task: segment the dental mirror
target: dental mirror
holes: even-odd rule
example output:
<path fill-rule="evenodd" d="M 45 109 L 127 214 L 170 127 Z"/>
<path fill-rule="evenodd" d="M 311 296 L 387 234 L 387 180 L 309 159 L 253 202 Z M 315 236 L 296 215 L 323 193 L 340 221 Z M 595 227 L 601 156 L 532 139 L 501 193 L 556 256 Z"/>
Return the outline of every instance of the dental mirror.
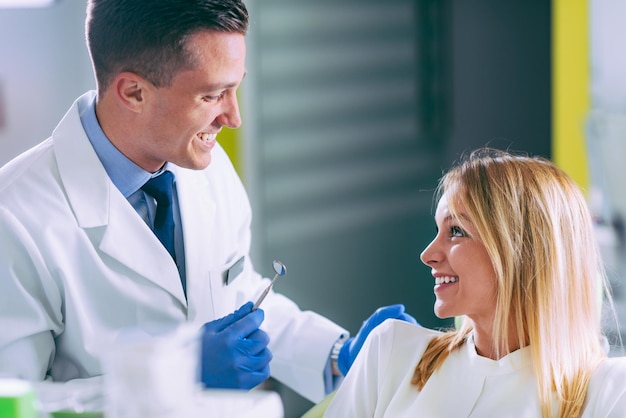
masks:
<path fill-rule="evenodd" d="M 286 266 L 280 261 L 274 259 L 273 263 L 273 268 L 276 274 L 268 286 L 263 292 L 258 299 L 254 305 L 252 311 L 256 310 L 267 295 L 272 287 L 277 278 L 286 274 Z"/>

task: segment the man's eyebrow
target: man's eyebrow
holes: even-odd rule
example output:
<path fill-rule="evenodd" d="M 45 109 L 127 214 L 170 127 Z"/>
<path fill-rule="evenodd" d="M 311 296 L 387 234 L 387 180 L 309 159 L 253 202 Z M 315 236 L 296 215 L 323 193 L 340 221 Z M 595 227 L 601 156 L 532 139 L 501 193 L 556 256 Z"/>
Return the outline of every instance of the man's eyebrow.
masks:
<path fill-rule="evenodd" d="M 213 91 L 227 89 L 235 87 L 239 85 L 245 78 L 247 74 L 247 72 L 245 72 L 241 80 L 236 82 L 226 83 L 219 83 L 207 85 L 202 88 L 203 91 Z"/>

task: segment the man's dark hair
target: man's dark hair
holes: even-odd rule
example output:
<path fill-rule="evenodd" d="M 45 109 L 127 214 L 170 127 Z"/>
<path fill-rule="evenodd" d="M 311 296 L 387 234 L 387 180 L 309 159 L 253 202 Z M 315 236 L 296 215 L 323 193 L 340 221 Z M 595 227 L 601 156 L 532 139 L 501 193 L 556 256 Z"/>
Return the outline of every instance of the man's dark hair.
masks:
<path fill-rule="evenodd" d="M 202 30 L 245 34 L 248 28 L 248 12 L 243 2 L 239 0 L 89 0 L 87 5 L 86 38 L 94 69 L 99 91 L 105 90 L 117 74 L 124 71 L 132 72 L 142 76 L 158 87 L 169 86 L 174 76 L 181 70 L 193 68 L 195 55 L 185 47 L 190 36 Z"/>

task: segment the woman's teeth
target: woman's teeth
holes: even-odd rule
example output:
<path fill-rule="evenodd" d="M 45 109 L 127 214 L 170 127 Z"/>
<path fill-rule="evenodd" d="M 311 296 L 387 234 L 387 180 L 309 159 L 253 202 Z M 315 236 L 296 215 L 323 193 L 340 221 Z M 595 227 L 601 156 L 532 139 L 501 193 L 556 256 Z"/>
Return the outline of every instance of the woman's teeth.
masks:
<path fill-rule="evenodd" d="M 443 276 L 445 277 L 436 277 L 435 280 L 435 284 L 438 285 L 446 283 L 451 283 L 458 282 L 459 278 L 457 277 L 447 276 Z"/>

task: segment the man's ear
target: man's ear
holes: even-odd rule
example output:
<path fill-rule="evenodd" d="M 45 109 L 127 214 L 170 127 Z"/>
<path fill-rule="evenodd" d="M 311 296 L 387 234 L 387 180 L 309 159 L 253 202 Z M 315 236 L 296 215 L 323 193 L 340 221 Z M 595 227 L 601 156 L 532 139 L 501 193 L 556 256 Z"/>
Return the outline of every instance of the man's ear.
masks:
<path fill-rule="evenodd" d="M 151 85 L 143 77 L 131 72 L 122 72 L 113 80 L 113 86 L 115 90 L 115 95 L 123 106 L 134 112 L 141 113 L 146 102 L 147 92 Z"/>

